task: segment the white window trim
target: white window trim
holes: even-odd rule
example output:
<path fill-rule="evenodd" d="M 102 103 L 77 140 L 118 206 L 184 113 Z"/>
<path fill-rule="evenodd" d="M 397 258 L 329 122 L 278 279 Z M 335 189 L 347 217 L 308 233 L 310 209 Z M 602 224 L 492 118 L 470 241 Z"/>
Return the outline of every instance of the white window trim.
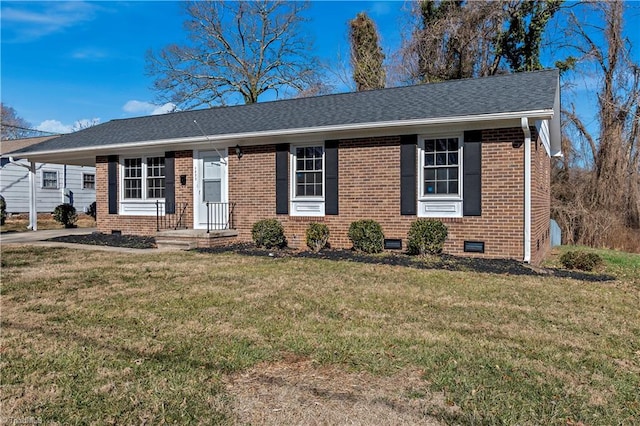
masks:
<path fill-rule="evenodd" d="M 147 159 L 154 157 L 165 157 L 164 152 L 141 155 L 133 155 L 125 157 L 120 157 L 119 162 L 119 215 L 144 216 L 154 216 L 157 214 L 156 207 L 156 201 L 165 201 L 165 198 L 147 198 Z M 142 198 L 137 199 L 125 198 L 124 177 L 124 163 L 126 159 L 137 159 L 142 158 Z M 165 180 L 166 178 L 166 170 L 165 172 Z"/>
<path fill-rule="evenodd" d="M 42 169 L 41 172 L 41 181 L 40 183 L 41 189 L 48 190 L 56 190 L 60 188 L 59 175 L 58 171 L 56 170 L 46 169 Z M 54 187 L 45 187 L 44 183 L 45 179 L 45 173 L 55 173 L 56 177 L 56 186 Z"/>
<path fill-rule="evenodd" d="M 95 173 L 83 172 L 82 175 L 81 189 L 85 191 L 95 191 L 96 179 L 96 175 Z M 94 188 L 85 188 L 85 176 L 87 176 L 88 175 L 92 175 L 94 178 L 93 185 L 94 183 Z"/>
<path fill-rule="evenodd" d="M 290 145 L 289 166 L 290 207 L 289 212 L 289 216 L 299 216 L 320 217 L 325 216 L 326 177 L 326 153 L 324 141 L 316 141 L 314 142 L 303 142 Z M 312 147 L 313 146 L 321 146 L 323 150 L 322 159 L 322 196 L 297 196 L 296 193 L 296 148 Z"/>
<path fill-rule="evenodd" d="M 419 217 L 435 218 L 448 217 L 463 217 L 463 174 L 464 166 L 463 162 L 464 142 L 464 133 L 447 132 L 449 133 L 432 133 L 420 135 L 418 141 L 418 170 L 416 175 L 418 180 L 417 215 Z M 457 138 L 459 142 L 458 156 L 458 194 L 442 194 L 424 195 L 424 158 L 425 140 L 438 138 Z"/>

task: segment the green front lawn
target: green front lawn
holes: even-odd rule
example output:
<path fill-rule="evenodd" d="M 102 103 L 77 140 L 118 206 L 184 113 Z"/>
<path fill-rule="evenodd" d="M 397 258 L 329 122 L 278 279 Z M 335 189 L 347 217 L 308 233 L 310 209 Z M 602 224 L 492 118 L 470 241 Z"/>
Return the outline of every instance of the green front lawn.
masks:
<path fill-rule="evenodd" d="M 1 398 L 3 419 L 35 418 L 47 423 L 74 424 L 243 423 L 251 390 L 240 389 L 240 377 L 262 377 L 275 366 L 289 370 L 290 377 L 259 383 L 274 392 L 289 381 L 297 384 L 289 398 L 295 406 L 303 392 L 313 392 L 318 404 L 339 404 L 346 397 L 346 408 L 359 405 L 343 395 L 361 395 L 347 381 L 359 376 L 379 385 L 382 396 L 360 402 L 373 413 L 383 404 L 392 418 L 458 424 L 634 424 L 640 417 L 640 256 L 605 251 L 606 268 L 596 273 L 616 276 L 615 280 L 596 282 L 544 275 L 517 275 L 417 268 L 339 260 L 187 252 L 134 255 L 33 247 L 2 247 L 1 334 Z M 332 374 L 325 385 L 336 392 L 319 392 L 315 381 L 323 374 Z M 295 412 L 285 421 L 293 425 L 307 422 Z M 418 381 L 397 380 L 416 373 Z M 283 415 L 274 409 L 261 414 L 267 416 Z"/>

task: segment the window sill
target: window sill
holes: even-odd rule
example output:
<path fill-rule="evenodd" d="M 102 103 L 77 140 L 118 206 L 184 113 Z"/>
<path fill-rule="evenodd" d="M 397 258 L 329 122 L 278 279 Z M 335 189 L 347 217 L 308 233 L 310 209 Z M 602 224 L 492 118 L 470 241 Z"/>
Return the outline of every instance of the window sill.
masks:
<path fill-rule="evenodd" d="M 290 206 L 290 216 L 303 216 L 320 217 L 325 216 L 325 203 L 323 199 L 317 199 L 313 200 L 309 199 L 296 199 L 291 201 Z"/>
<path fill-rule="evenodd" d="M 125 201 L 120 201 L 119 212 L 120 215 L 138 216 L 156 216 L 157 210 L 156 202 L 159 201 L 163 202 L 165 200 L 127 200 Z"/>
<path fill-rule="evenodd" d="M 418 201 L 418 217 L 437 218 L 443 218 L 447 217 L 449 218 L 462 217 L 462 200 L 458 198 L 455 199 L 440 198 L 436 199 L 422 199 Z"/>

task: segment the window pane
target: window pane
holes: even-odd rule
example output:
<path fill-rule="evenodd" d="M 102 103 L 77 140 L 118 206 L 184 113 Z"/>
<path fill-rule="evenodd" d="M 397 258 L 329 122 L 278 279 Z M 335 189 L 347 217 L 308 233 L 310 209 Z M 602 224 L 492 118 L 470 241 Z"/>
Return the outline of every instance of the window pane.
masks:
<path fill-rule="evenodd" d="M 437 180 L 447 180 L 448 176 L 448 169 L 446 168 L 439 168 L 437 169 L 436 170 Z"/>
<path fill-rule="evenodd" d="M 302 159 L 298 158 L 296 164 L 296 168 L 297 170 L 301 170 L 304 169 L 304 165 L 305 161 Z"/>
<path fill-rule="evenodd" d="M 221 181 L 209 180 L 211 181 L 203 181 L 204 188 L 203 195 L 203 202 L 221 202 Z"/>
<path fill-rule="evenodd" d="M 457 165 L 458 163 L 458 152 L 448 153 L 448 164 L 453 165 Z"/>
<path fill-rule="evenodd" d="M 425 151 L 428 152 L 433 152 L 435 149 L 435 141 L 433 140 L 426 140 L 425 143 Z"/>
<path fill-rule="evenodd" d="M 437 182 L 436 186 L 437 190 L 436 192 L 439 194 L 446 194 L 447 192 L 448 186 L 446 181 L 444 182 Z"/>
<path fill-rule="evenodd" d="M 434 194 L 435 192 L 435 181 L 426 181 L 425 184 L 425 194 Z"/>
<path fill-rule="evenodd" d="M 425 165 L 428 166 L 433 166 L 435 163 L 435 158 L 434 154 L 425 154 Z"/>
<path fill-rule="evenodd" d="M 446 151 L 447 149 L 447 140 L 445 139 L 437 139 L 436 142 L 436 150 L 440 152 L 442 151 Z"/>
<path fill-rule="evenodd" d="M 428 180 L 435 180 L 436 176 L 436 169 L 430 168 L 432 169 L 425 169 L 425 179 Z"/>
<path fill-rule="evenodd" d="M 448 179 L 452 180 L 458 178 L 458 168 L 456 167 L 449 167 L 448 169 L 447 167 L 448 173 Z"/>
<path fill-rule="evenodd" d="M 446 158 L 447 158 L 446 154 L 442 153 L 437 153 L 436 156 L 436 165 L 446 165 Z"/>
<path fill-rule="evenodd" d="M 457 180 L 453 180 L 449 182 L 449 194 L 458 194 L 458 182 Z"/>
<path fill-rule="evenodd" d="M 448 151 L 457 151 L 458 149 L 458 139 L 456 138 L 450 138 L 452 139 L 448 139 Z"/>
<path fill-rule="evenodd" d="M 312 160 L 306 160 L 305 165 L 305 170 L 314 170 L 314 161 Z"/>

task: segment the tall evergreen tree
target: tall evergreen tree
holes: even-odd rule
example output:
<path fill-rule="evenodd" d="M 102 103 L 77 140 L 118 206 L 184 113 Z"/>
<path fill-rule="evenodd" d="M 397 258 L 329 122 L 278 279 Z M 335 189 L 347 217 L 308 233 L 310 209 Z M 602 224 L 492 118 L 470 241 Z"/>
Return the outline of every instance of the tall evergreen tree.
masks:
<path fill-rule="evenodd" d="M 365 12 L 360 12 L 349 24 L 349 35 L 351 47 L 351 63 L 353 71 L 353 77 L 358 91 L 385 88 L 386 72 L 383 63 L 385 57 L 379 44 L 379 37 L 374 22 Z"/>

